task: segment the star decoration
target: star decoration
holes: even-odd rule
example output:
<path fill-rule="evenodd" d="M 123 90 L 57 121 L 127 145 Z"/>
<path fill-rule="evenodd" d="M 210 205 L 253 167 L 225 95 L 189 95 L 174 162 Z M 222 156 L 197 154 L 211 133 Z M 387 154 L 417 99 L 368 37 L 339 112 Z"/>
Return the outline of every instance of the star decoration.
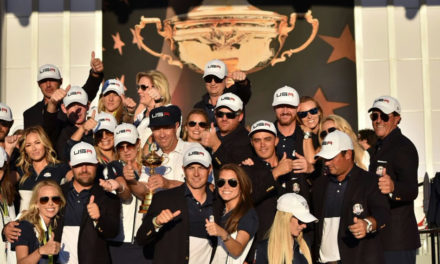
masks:
<path fill-rule="evenodd" d="M 327 64 L 341 59 L 346 58 L 354 62 L 356 61 L 355 54 L 355 42 L 351 33 L 348 25 L 346 25 L 342 33 L 339 37 L 333 37 L 329 36 L 319 35 L 319 37 L 333 47 L 333 51 L 328 59 Z"/>
<path fill-rule="evenodd" d="M 145 39 L 141 36 L 138 37 L 140 37 L 139 40 L 135 33 L 135 30 L 131 28 L 130 29 L 130 30 L 132 34 L 133 37 L 132 44 L 136 44 L 139 50 L 141 50 L 141 44 L 140 46 L 141 42 Z"/>
<path fill-rule="evenodd" d="M 114 41 L 114 44 L 113 49 L 118 49 L 120 55 L 122 55 L 122 47 L 126 45 L 125 44 L 120 38 L 119 32 L 117 32 L 116 35 L 113 35 L 112 33 L 112 37 Z"/>
<path fill-rule="evenodd" d="M 319 86 L 314 96 L 313 97 L 319 104 L 321 107 L 322 108 L 324 117 L 325 117 L 331 114 L 334 114 L 334 110 L 340 108 L 350 105 L 348 103 L 328 101 L 320 87 Z"/>
<path fill-rule="evenodd" d="M 123 73 L 120 78 L 116 77 L 116 80 L 120 81 L 122 84 L 124 88 L 124 92 L 128 90 L 127 89 L 125 85 L 125 76 Z"/>

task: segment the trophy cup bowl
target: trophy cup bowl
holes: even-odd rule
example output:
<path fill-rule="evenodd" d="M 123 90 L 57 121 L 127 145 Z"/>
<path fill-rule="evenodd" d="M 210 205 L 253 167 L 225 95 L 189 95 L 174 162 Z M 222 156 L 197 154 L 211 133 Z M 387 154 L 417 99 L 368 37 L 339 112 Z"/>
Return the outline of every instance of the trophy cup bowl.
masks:
<path fill-rule="evenodd" d="M 202 73 L 205 65 L 209 60 L 220 59 L 226 63 L 229 73 L 238 70 L 248 73 L 258 71 L 269 65 L 274 65 L 285 60 L 293 54 L 304 50 L 314 39 L 318 30 L 318 20 L 313 18 L 310 11 L 304 14 L 300 14 L 312 27 L 311 33 L 307 40 L 300 46 L 294 49 L 289 49 L 282 52 L 282 48 L 289 33 L 294 29 L 297 16 L 296 12 L 292 13 L 288 22 L 287 16 L 270 11 L 261 10 L 251 5 L 237 5 L 233 6 L 223 5 L 202 5 L 185 14 L 172 17 L 163 21 L 163 26 L 160 18 L 146 18 L 142 16 L 139 24 L 135 26 L 135 35 L 142 49 L 155 56 L 165 60 L 170 64 L 182 68 L 184 63 L 197 72 Z M 154 51 L 149 48 L 142 40 L 141 31 L 146 25 L 152 23 L 156 24 L 158 34 L 163 37 L 169 45 L 175 56 Z"/>
<path fill-rule="evenodd" d="M 163 157 L 158 155 L 155 150 L 151 150 L 148 154 L 142 157 L 142 164 L 147 167 L 149 168 L 149 172 L 150 176 L 154 174 L 155 174 L 155 168 L 160 167 L 164 159 Z M 140 204 L 139 213 L 143 214 L 147 213 L 153 197 L 153 191 L 149 190 L 145 196 L 143 201 L 141 205 Z"/>

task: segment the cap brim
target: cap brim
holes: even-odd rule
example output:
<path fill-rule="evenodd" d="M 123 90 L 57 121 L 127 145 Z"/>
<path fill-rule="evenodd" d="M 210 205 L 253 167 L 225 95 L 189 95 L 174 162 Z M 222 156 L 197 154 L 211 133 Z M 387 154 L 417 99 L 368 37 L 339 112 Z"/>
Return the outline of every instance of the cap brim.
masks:
<path fill-rule="evenodd" d="M 302 214 L 295 213 L 297 214 L 293 214 L 296 218 L 300 220 L 300 221 L 305 223 L 318 222 L 318 219 L 316 217 L 309 213 L 300 213 Z"/>
<path fill-rule="evenodd" d="M 273 131 L 266 129 L 259 129 L 252 131 L 247 135 L 250 137 L 254 134 L 258 132 L 267 132 L 272 134 L 276 137 L 277 136 Z"/>
<path fill-rule="evenodd" d="M 190 165 L 195 164 L 199 164 L 206 168 L 210 168 L 209 167 L 211 164 L 204 161 L 191 161 L 182 165 L 185 167 L 190 166 Z"/>
<path fill-rule="evenodd" d="M 98 161 L 95 157 L 95 160 L 90 161 L 89 159 L 87 160 L 80 160 L 73 162 L 72 160 L 70 163 L 71 166 L 76 166 L 80 164 L 98 164 Z"/>
<path fill-rule="evenodd" d="M 321 151 L 315 155 L 315 158 L 320 157 L 324 158 L 325 159 L 333 159 L 340 151 L 335 150 L 331 151 L 321 150 L 323 151 Z"/>
<path fill-rule="evenodd" d="M 389 114 L 393 112 L 394 111 L 388 111 L 376 106 L 374 107 L 372 107 L 367 111 L 370 112 L 374 110 L 378 110 L 386 114 Z"/>

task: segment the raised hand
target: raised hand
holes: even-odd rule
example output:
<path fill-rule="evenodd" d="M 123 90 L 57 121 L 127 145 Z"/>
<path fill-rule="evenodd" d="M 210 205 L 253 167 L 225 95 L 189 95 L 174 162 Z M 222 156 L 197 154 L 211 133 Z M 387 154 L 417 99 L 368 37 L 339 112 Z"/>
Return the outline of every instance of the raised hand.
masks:
<path fill-rule="evenodd" d="M 101 60 L 101 59 L 95 57 L 95 53 L 96 52 L 92 51 L 91 56 L 91 60 L 90 65 L 94 73 L 99 73 L 103 72 L 104 68 L 103 64 Z"/>
<path fill-rule="evenodd" d="M 131 161 L 128 161 L 124 167 L 123 170 L 123 175 L 128 184 L 133 183 L 133 181 L 136 181 L 136 177 L 133 166 Z"/>
<path fill-rule="evenodd" d="M 123 105 L 127 110 L 129 113 L 134 115 L 136 108 L 137 104 L 136 103 L 132 98 L 128 97 L 124 96 L 126 95 L 121 95 Z"/>
<path fill-rule="evenodd" d="M 98 205 L 94 202 L 94 195 L 91 195 L 90 198 L 90 200 L 87 206 L 87 209 L 88 213 L 92 220 L 96 221 L 99 220 L 100 216 L 100 213 Z"/>
<path fill-rule="evenodd" d="M 168 187 L 168 180 L 163 177 L 162 175 L 158 174 L 154 174 L 150 176 L 147 183 L 147 187 L 149 190 L 154 192 L 157 189 L 162 188 L 167 189 Z"/>
<path fill-rule="evenodd" d="M 367 223 L 363 220 L 356 217 L 355 218 L 354 216 L 353 221 L 354 224 L 349 226 L 348 228 L 355 238 L 360 239 L 366 236 L 367 230 Z"/>
<path fill-rule="evenodd" d="M 286 153 L 284 151 L 282 159 L 278 162 L 278 164 L 272 171 L 273 177 L 276 179 L 280 176 L 288 173 L 292 171 L 293 169 L 293 160 L 288 158 L 287 157 Z"/>
<path fill-rule="evenodd" d="M 386 168 L 384 168 L 383 171 L 382 177 L 379 177 L 378 186 L 382 194 L 388 194 L 393 192 L 394 190 L 394 183 L 390 176 L 386 172 Z"/>
<path fill-rule="evenodd" d="M 51 96 L 49 100 L 49 104 L 58 105 L 58 103 L 62 101 L 63 99 L 67 94 L 71 87 L 71 85 L 69 84 L 66 89 L 60 88 L 56 90 L 55 91 Z"/>
<path fill-rule="evenodd" d="M 99 184 L 105 191 L 110 192 L 117 190 L 120 188 L 120 183 L 117 181 L 113 179 L 103 180 L 104 179 L 99 179 Z"/>
<path fill-rule="evenodd" d="M 84 122 L 82 126 L 85 132 L 86 135 L 87 133 L 88 135 L 89 131 L 93 131 L 93 129 L 97 126 L 98 122 L 95 120 L 96 110 L 93 110 L 90 118 Z"/>
<path fill-rule="evenodd" d="M 54 240 L 54 233 L 52 232 L 49 239 L 46 244 L 45 244 L 38 249 L 38 251 L 40 254 L 41 255 L 56 255 L 59 253 L 60 249 L 60 243 L 55 241 Z"/>
<path fill-rule="evenodd" d="M 246 74 L 244 72 L 240 71 L 235 71 L 233 72 L 232 72 L 228 74 L 228 78 L 230 78 L 235 81 L 234 82 L 238 81 L 242 81 L 246 79 Z"/>
<path fill-rule="evenodd" d="M 205 226 L 207 233 L 211 236 L 219 236 L 223 238 L 227 237 L 228 234 L 226 230 L 221 227 L 213 221 L 209 221 L 208 219 L 205 219 Z"/>
<path fill-rule="evenodd" d="M 216 133 L 216 130 L 214 126 L 214 123 L 211 123 L 211 126 L 209 130 L 205 131 L 202 132 L 201 137 L 201 144 L 206 147 L 210 147 L 215 152 L 221 144 L 221 142 L 218 137 Z"/>
<path fill-rule="evenodd" d="M 295 152 L 295 157 L 298 159 L 293 160 L 292 163 L 294 173 L 309 173 L 313 172 L 313 165 L 308 162 L 305 158 L 305 157 Z"/>
<path fill-rule="evenodd" d="M 182 213 L 180 212 L 182 211 L 178 210 L 173 213 L 168 209 L 164 209 L 166 210 L 162 210 L 161 212 L 155 219 L 156 224 L 161 226 L 169 222 Z"/>

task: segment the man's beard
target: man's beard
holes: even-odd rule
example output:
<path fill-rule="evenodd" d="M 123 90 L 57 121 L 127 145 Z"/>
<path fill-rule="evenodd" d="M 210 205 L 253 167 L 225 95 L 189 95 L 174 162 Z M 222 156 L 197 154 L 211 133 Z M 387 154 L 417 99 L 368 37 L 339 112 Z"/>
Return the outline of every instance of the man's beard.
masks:
<path fill-rule="evenodd" d="M 86 187 L 92 186 L 94 182 L 95 177 L 91 176 L 91 174 L 89 173 L 82 173 L 78 175 L 78 177 L 75 176 L 75 179 L 81 186 Z M 84 179 L 84 177 L 79 177 L 83 175 L 83 174 L 85 174 L 89 176 L 87 179 Z"/>

